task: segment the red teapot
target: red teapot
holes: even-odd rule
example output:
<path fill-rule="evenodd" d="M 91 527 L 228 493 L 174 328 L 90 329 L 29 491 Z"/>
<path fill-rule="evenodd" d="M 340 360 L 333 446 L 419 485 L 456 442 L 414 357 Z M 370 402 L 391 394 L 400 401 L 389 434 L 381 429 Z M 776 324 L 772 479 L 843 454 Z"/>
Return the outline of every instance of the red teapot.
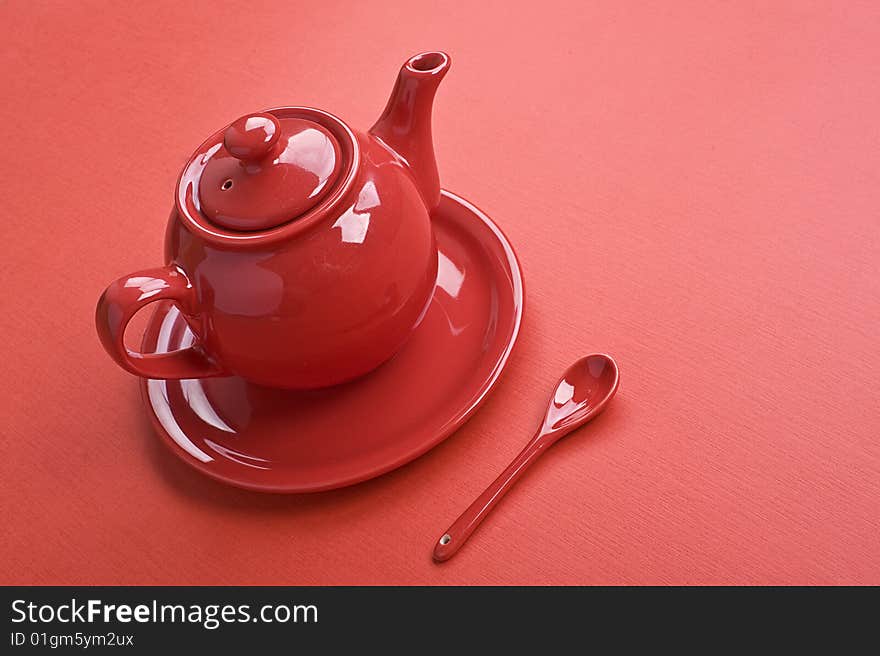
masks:
<path fill-rule="evenodd" d="M 451 65 L 448 55 L 430 51 L 410 58 L 402 67 L 386 109 L 369 132 L 356 131 L 328 112 L 306 107 L 282 107 L 242 117 L 210 137 L 195 151 L 180 176 L 165 238 L 165 266 L 139 271 L 114 281 L 101 296 L 96 309 L 96 328 L 106 350 L 122 368 L 144 378 L 185 379 L 237 375 L 257 384 L 303 390 L 333 385 L 364 375 L 397 353 L 419 322 L 431 300 L 437 272 L 437 252 L 430 216 L 441 195 L 431 136 L 431 115 L 435 91 Z M 145 354 L 129 350 L 123 341 L 126 324 L 142 306 L 161 300 L 174 302 L 197 339 L 191 347 L 165 354 Z"/>

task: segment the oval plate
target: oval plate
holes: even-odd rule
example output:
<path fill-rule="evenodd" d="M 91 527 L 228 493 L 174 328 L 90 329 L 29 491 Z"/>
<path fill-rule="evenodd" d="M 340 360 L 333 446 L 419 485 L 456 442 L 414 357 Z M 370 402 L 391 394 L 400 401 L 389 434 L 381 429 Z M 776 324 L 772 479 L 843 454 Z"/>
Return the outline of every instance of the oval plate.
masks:
<path fill-rule="evenodd" d="M 433 221 L 439 252 L 438 280 L 430 308 L 402 351 L 375 371 L 353 383 L 307 392 L 272 389 L 252 385 L 237 377 L 177 381 L 141 380 L 143 398 L 160 439 L 179 457 L 204 474 L 225 483 L 252 490 L 281 493 L 315 492 L 351 485 L 388 472 L 427 452 L 459 428 L 478 409 L 505 367 L 520 330 L 524 301 L 522 276 L 514 251 L 500 229 L 482 212 L 463 199 L 444 191 Z M 194 338 L 173 304 L 160 305 L 146 330 L 143 352 L 167 352 L 190 345 Z"/>

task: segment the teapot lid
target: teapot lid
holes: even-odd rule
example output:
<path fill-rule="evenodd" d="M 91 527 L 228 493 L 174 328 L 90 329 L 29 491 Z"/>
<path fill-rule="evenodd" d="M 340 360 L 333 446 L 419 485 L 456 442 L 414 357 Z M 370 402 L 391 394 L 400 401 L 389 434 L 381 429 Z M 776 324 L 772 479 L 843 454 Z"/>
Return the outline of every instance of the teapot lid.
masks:
<path fill-rule="evenodd" d="M 352 144 L 337 138 L 338 131 L 323 123 L 324 112 L 302 108 L 282 108 L 243 116 L 215 135 L 200 150 L 200 174 L 192 189 L 195 208 L 210 223 L 229 230 L 249 232 L 271 229 L 306 215 L 323 201 L 344 177 L 344 170 L 352 165 Z"/>

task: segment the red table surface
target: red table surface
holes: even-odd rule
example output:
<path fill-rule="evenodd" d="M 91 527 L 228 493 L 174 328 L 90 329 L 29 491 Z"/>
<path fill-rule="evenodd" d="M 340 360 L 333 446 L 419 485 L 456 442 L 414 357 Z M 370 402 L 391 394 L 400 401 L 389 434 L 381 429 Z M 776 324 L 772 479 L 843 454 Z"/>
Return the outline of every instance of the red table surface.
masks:
<path fill-rule="evenodd" d="M 40 3 L 18 0 L 2 4 L 0 159 L 3 389 L 0 395 L 0 583 L 269 584 L 880 583 L 880 43 L 880 6 L 876 3 L 404 2 Z M 169 454 L 152 433 L 134 378 L 117 368 L 101 349 L 93 325 L 94 304 L 106 284 L 119 275 L 161 263 L 162 238 L 177 173 L 192 149 L 214 130 L 248 111 L 281 104 L 318 105 L 363 128 L 378 117 L 402 60 L 427 48 L 448 50 L 454 64 L 436 99 L 435 135 L 443 185 L 475 202 L 499 223 L 518 252 L 526 278 L 527 306 L 521 340 L 497 389 L 473 420 L 440 447 L 402 469 L 365 484 L 311 496 L 270 496 L 230 489 L 196 474 Z M 516 487 L 455 559 L 439 567 L 430 560 L 433 541 L 520 449 L 539 422 L 551 385 L 568 362 L 597 349 L 614 354 L 621 367 L 621 391 L 604 417 L 554 447 Z"/>

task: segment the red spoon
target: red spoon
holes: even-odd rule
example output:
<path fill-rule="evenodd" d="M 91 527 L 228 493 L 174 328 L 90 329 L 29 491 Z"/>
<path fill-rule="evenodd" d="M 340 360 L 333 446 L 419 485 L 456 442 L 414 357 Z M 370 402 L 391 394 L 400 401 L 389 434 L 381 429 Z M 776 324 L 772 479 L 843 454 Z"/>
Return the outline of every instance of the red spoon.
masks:
<path fill-rule="evenodd" d="M 533 438 L 516 458 L 492 484 L 469 506 L 436 543 L 433 554 L 434 559 L 439 562 L 447 560 L 455 554 L 482 521 L 525 471 L 544 451 L 570 432 L 580 427 L 598 415 L 606 406 L 617 391 L 619 380 L 618 366 L 610 355 L 592 354 L 581 359 L 569 367 L 557 385 L 541 426 Z"/>

